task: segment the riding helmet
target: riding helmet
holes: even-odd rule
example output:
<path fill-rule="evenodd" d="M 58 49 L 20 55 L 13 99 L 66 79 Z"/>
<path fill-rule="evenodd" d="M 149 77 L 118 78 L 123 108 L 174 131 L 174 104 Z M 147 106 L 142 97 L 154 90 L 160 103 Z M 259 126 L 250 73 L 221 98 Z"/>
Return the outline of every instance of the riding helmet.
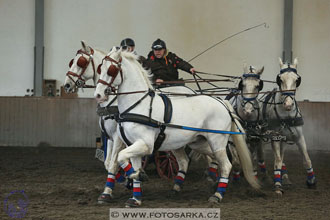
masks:
<path fill-rule="evenodd" d="M 159 39 L 157 39 L 157 40 L 153 42 L 152 47 L 152 49 L 156 50 L 161 49 L 166 49 L 166 44 L 163 40 Z"/>
<path fill-rule="evenodd" d="M 121 47 L 125 47 L 129 46 L 130 47 L 134 47 L 135 45 L 135 43 L 133 39 L 129 38 L 126 38 L 122 40 L 120 44 Z"/>

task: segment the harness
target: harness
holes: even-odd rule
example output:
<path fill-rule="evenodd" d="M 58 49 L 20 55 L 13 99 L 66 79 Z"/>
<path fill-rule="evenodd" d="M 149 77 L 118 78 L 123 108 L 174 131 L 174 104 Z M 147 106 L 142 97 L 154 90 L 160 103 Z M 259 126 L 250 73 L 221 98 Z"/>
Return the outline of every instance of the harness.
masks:
<path fill-rule="evenodd" d="M 164 103 L 164 122 L 157 121 L 151 118 L 152 111 L 152 107 L 153 99 L 155 95 L 155 91 L 153 89 L 149 89 L 149 91 L 142 97 L 131 106 L 123 112 L 116 115 L 115 120 L 117 121 L 122 138 L 127 145 L 132 145 L 125 134 L 122 122 L 133 122 L 138 123 L 157 128 L 160 128 L 160 132 L 154 144 L 154 149 L 159 149 L 165 138 L 166 137 L 164 132 L 166 127 L 170 127 L 180 129 L 202 132 L 216 133 L 221 134 L 245 134 L 241 131 L 237 132 L 227 131 L 197 128 L 179 125 L 174 124 L 170 124 L 172 113 L 172 105 L 170 99 L 164 94 L 160 95 Z M 121 81 L 123 81 L 123 73 L 121 67 L 122 56 L 117 61 L 108 56 L 103 59 L 112 62 L 108 69 L 107 74 L 112 77 L 110 83 L 103 80 L 99 79 L 97 83 L 103 84 L 109 87 L 114 93 L 116 88 L 112 85 L 119 72 L 121 77 Z M 149 117 L 143 115 L 128 113 L 134 108 L 148 96 L 152 97 L 151 98 L 149 112 Z M 232 115 L 230 111 L 228 111 L 233 121 L 235 122 Z M 143 92 L 141 91 L 126 93 L 124 94 L 130 94 L 139 92 Z M 227 109 L 226 105 L 222 103 Z"/>
<path fill-rule="evenodd" d="M 172 116 L 172 103 L 170 99 L 164 94 L 160 94 L 164 104 L 164 123 L 155 120 L 151 118 L 152 108 L 152 104 L 154 96 L 155 95 L 153 91 L 150 91 L 144 96 L 137 102 L 124 112 L 122 114 L 118 114 L 116 118 L 116 120 L 119 125 L 120 132 L 123 139 L 128 146 L 132 145 L 132 143 L 130 142 L 125 134 L 124 129 L 122 125 L 122 122 L 133 122 L 161 129 L 158 135 L 154 144 L 154 151 L 156 151 L 160 148 L 166 137 L 166 134 L 164 133 L 166 128 L 166 124 L 170 123 Z M 127 113 L 132 109 L 138 104 L 146 97 L 148 97 L 146 95 L 150 95 L 152 98 L 150 104 L 150 106 L 149 117 L 143 115 L 131 113 Z"/>
<path fill-rule="evenodd" d="M 258 115 L 256 120 L 246 120 L 242 118 L 238 111 L 238 96 L 237 96 L 239 91 L 236 90 L 232 92 L 224 99 L 229 100 L 234 97 L 234 100 L 235 104 L 233 107 L 237 116 L 239 117 L 239 120 L 246 132 L 246 135 L 248 142 L 259 142 L 261 139 L 263 129 L 264 125 L 264 121 L 260 118 L 260 107 L 254 108 L 258 111 Z M 256 101 L 256 98 L 253 98 L 253 100 L 248 100 L 254 107 L 255 105 L 250 101 Z M 245 107 L 243 106 L 248 102 L 243 102 L 241 107 Z M 244 95 L 242 100 L 247 100 L 245 99 L 244 99 Z"/>
<path fill-rule="evenodd" d="M 114 120 L 117 114 L 118 115 L 119 113 L 118 106 L 112 106 L 112 105 L 115 101 L 117 98 L 117 96 L 115 96 L 108 104 L 107 106 L 103 107 L 102 108 L 99 104 L 97 107 L 97 109 L 96 111 L 99 117 L 100 115 L 101 119 L 101 129 L 104 134 L 105 134 L 108 139 L 111 139 L 107 132 L 106 133 L 105 129 L 106 131 L 105 126 L 104 124 L 106 120 L 110 119 Z M 106 117 L 103 117 L 104 116 Z"/>
<path fill-rule="evenodd" d="M 282 104 L 284 103 L 281 102 L 277 103 L 275 102 L 275 98 L 277 91 L 276 87 L 271 93 L 267 95 L 263 103 L 263 107 L 262 112 L 264 121 L 267 123 L 267 127 L 268 131 L 265 133 L 267 133 L 271 136 L 271 140 L 275 141 L 279 141 L 282 140 L 286 141 L 286 137 L 285 136 L 281 136 L 278 131 L 277 133 L 274 129 L 279 128 L 282 130 L 286 128 L 287 129 L 292 133 L 293 133 L 291 127 L 295 127 L 304 125 L 303 117 L 302 116 L 297 104 L 296 100 L 294 98 L 296 109 L 296 113 L 294 117 L 281 118 L 276 107 L 277 105 Z M 276 117 L 275 119 L 270 119 L 268 118 L 266 112 L 268 103 L 274 105 L 274 110 Z"/>

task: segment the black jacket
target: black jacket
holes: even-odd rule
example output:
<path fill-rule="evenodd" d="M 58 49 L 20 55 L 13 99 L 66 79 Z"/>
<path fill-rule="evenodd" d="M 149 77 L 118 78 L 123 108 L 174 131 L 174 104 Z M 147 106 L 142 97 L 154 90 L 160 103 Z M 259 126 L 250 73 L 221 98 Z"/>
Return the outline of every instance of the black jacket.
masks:
<path fill-rule="evenodd" d="M 178 80 L 179 75 L 178 73 L 178 69 L 185 71 L 190 73 L 190 69 L 194 67 L 176 55 L 176 54 L 169 52 L 164 57 L 160 59 L 156 58 L 152 50 L 148 55 L 148 57 L 145 63 L 147 68 L 151 68 L 151 71 L 154 76 L 153 77 L 154 82 L 157 79 L 161 79 L 165 81 L 173 81 Z"/>

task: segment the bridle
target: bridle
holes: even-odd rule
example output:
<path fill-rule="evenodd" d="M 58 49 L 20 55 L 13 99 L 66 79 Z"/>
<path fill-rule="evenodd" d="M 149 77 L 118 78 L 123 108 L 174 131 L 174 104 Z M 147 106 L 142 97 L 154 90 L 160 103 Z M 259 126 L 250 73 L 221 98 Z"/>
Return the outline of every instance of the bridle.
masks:
<path fill-rule="evenodd" d="M 93 80 L 95 85 L 95 75 L 96 77 L 95 65 L 93 57 L 94 51 L 92 48 L 90 48 L 91 52 L 90 54 L 85 51 L 82 50 L 78 50 L 76 54 L 76 57 L 78 54 L 82 54 L 81 55 L 77 61 L 77 64 L 82 70 L 80 74 L 75 73 L 71 71 L 68 71 L 66 75 L 68 76 L 70 80 L 74 83 L 77 88 L 95 88 L 95 86 L 93 85 L 86 85 L 86 80 L 82 77 L 86 70 L 89 64 L 92 63 L 93 71 Z M 72 59 L 69 64 L 69 67 L 71 67 L 73 63 L 74 59 Z M 83 55 L 83 54 L 87 55 L 89 57 L 88 61 Z M 75 79 L 72 77 L 77 77 L 77 80 L 73 80 Z"/>
<path fill-rule="evenodd" d="M 276 82 L 278 85 L 280 89 L 280 91 L 282 98 L 284 95 L 283 102 L 289 97 L 295 102 L 295 91 L 282 91 L 281 84 L 281 77 L 280 79 L 281 74 L 283 74 L 287 72 L 294 72 L 298 77 L 296 81 L 296 88 L 298 88 L 301 83 L 301 76 L 297 73 L 297 69 L 295 68 L 290 67 L 290 64 L 288 64 L 288 67 L 280 70 L 280 73 L 277 75 Z"/>
<path fill-rule="evenodd" d="M 243 99 L 243 103 L 242 101 L 241 106 L 244 108 L 247 103 L 250 103 L 255 109 L 254 103 L 258 96 L 258 94 L 263 88 L 263 82 L 260 78 L 260 75 L 258 74 L 254 74 L 248 73 L 250 74 L 243 74 L 243 77 L 239 83 L 238 89 L 241 90 L 241 95 Z M 258 87 L 257 85 L 258 92 L 255 97 L 250 97 L 252 98 L 246 97 L 244 96 L 243 89 L 243 79 L 247 78 L 250 77 L 255 78 L 260 80 Z"/>
<path fill-rule="evenodd" d="M 118 61 L 115 60 L 109 56 L 105 56 L 102 61 L 102 63 L 98 66 L 97 70 L 98 74 L 101 74 L 101 67 L 103 64 L 103 60 L 110 61 L 111 63 L 107 71 L 107 75 L 112 77 L 110 83 L 107 82 L 101 79 L 99 79 L 97 83 L 100 83 L 109 87 L 110 89 L 111 87 L 111 91 L 115 93 L 116 92 L 116 88 L 112 85 L 118 74 L 119 72 L 121 77 L 121 82 L 123 82 L 123 75 L 121 66 L 122 58 L 121 56 Z M 114 65 L 115 64 L 117 65 Z"/>

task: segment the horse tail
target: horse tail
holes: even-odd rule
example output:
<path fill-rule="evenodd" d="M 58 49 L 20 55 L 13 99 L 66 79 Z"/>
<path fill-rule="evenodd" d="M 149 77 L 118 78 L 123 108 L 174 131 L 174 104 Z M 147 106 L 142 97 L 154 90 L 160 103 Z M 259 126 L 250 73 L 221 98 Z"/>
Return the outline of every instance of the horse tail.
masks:
<path fill-rule="evenodd" d="M 249 183 L 253 188 L 258 189 L 260 188 L 260 185 L 258 181 L 255 177 L 253 172 L 253 168 L 250 151 L 249 152 L 248 147 L 245 140 L 245 136 L 240 134 L 233 134 L 232 137 L 234 143 L 239 157 L 243 172 L 244 172 L 244 176 Z M 244 129 L 238 120 L 238 116 L 234 114 L 234 110 L 230 103 L 229 102 L 225 100 L 224 102 L 231 113 L 233 118 L 232 124 L 231 127 L 231 131 L 236 132 L 245 132 Z"/>

